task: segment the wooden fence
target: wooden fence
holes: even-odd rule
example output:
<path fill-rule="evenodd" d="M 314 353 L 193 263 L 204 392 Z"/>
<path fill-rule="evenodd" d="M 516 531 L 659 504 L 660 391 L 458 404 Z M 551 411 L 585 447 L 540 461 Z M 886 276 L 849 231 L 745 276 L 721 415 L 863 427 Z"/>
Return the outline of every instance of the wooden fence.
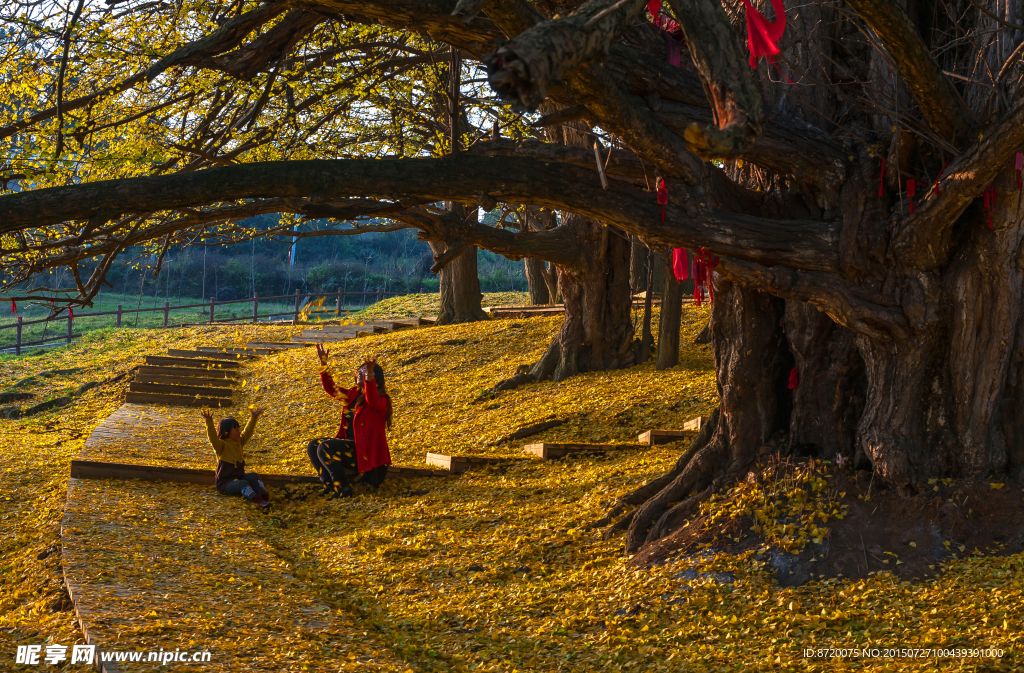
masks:
<path fill-rule="evenodd" d="M 301 310 L 301 303 L 303 299 L 336 297 L 335 315 L 341 316 L 344 299 L 348 297 L 373 297 L 377 303 L 386 297 L 397 296 L 402 293 L 385 292 L 379 286 L 376 292 L 344 292 L 340 290 L 336 293 L 301 293 L 297 289 L 294 294 L 266 297 L 260 297 L 257 292 L 251 298 L 218 302 L 212 296 L 208 303 L 171 306 L 166 300 L 163 307 L 141 308 L 126 310 L 119 304 L 116 311 L 80 313 L 63 317 L 51 317 L 37 320 L 25 321 L 19 316 L 16 323 L 0 326 L 0 331 L 7 329 L 16 329 L 16 336 L 14 346 L 1 346 L 0 350 L 9 350 L 13 348 L 16 354 L 20 355 L 24 347 L 69 343 L 81 335 L 73 332 L 74 319 L 101 316 L 116 316 L 115 327 L 121 327 L 123 315 L 163 311 L 163 328 L 169 327 L 170 311 L 200 308 L 209 308 L 208 324 L 245 321 L 251 320 L 254 325 L 259 319 L 282 315 L 279 311 L 272 313 L 259 315 L 260 302 L 276 301 L 294 299 L 294 309 L 292 319 L 298 321 Z M 28 342 L 22 340 L 23 327 L 29 325 L 58 322 L 66 320 L 66 331 L 64 335 Z M 236 304 L 252 304 L 251 315 L 216 320 L 215 315 L 215 307 Z"/>

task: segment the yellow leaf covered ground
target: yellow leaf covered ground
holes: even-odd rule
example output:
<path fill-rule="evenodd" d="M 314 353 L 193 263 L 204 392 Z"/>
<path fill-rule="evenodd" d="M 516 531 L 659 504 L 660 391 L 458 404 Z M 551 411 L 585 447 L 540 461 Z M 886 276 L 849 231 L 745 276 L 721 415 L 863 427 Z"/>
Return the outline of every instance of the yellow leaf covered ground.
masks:
<path fill-rule="evenodd" d="M 668 445 L 644 451 L 560 461 L 516 461 L 456 477 L 389 481 L 380 492 L 341 502 L 321 500 L 310 485 L 275 490 L 269 517 L 245 502 L 199 486 L 109 481 L 79 482 L 70 514 L 77 540 L 67 562 L 91 587 L 114 586 L 100 603 L 107 616 L 103 628 L 127 647 L 202 648 L 214 652 L 206 670 L 522 671 L 889 670 L 1013 670 L 1021 665 L 1022 556 L 958 559 L 936 580 L 910 586 L 884 574 L 854 583 L 834 580 L 783 590 L 754 558 L 708 554 L 641 570 L 627 566 L 620 542 L 581 528 L 604 514 L 612 500 L 672 466 L 682 447 Z M 715 407 L 715 387 L 709 348 L 691 345 L 707 314 L 687 307 L 682 364 L 660 373 L 650 364 L 620 372 L 586 374 L 561 384 L 541 383 L 473 403 L 479 392 L 540 355 L 561 319 L 508 320 L 370 336 L 333 347 L 334 372 L 345 382 L 364 352 L 379 354 L 396 408 L 391 450 L 396 464 L 421 466 L 425 451 L 520 456 L 523 442 L 484 447 L 518 427 L 553 416 L 569 421 L 529 441 L 633 441 L 640 430 L 674 427 Z M 69 459 L 76 457 L 88 432 L 116 407 L 121 383 L 88 390 L 73 406 L 20 421 L 1 420 L 3 468 L 0 472 L 0 646 L 8 657 L 17 643 L 80 642 L 69 612 L 60 612 L 58 555 L 36 558 L 58 541 Z M 315 356 L 306 348 L 267 357 L 244 367 L 245 384 L 231 413 L 241 416 L 250 403 L 269 409 L 247 450 L 252 471 L 306 473 L 305 440 L 335 433 L 338 406 L 319 389 Z M 59 353 L 4 364 L 4 388 L 34 373 L 81 366 L 83 371 L 28 383 L 27 390 L 61 389 L 112 376 L 169 347 L 288 337 L 289 328 L 247 327 L 108 333 Z M 169 422 L 170 442 L 150 441 L 148 449 L 113 442 L 89 458 L 212 468 L 197 410 L 181 410 Z M 803 657 L 802 648 L 866 647 L 998 647 L 1003 659 L 849 659 L 839 662 Z M 741 499 L 718 511 L 730 517 L 750 513 L 753 500 Z M 98 551 L 83 555 L 91 535 Z"/>

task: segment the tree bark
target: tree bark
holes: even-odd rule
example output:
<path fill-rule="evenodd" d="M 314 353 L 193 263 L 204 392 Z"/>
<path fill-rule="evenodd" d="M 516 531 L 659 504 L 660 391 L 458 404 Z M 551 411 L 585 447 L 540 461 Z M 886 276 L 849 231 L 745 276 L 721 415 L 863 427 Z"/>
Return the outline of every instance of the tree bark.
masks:
<path fill-rule="evenodd" d="M 647 277 L 647 247 L 640 241 L 638 236 L 631 236 L 630 286 L 632 294 L 635 295 L 643 292 L 646 287 Z"/>
<path fill-rule="evenodd" d="M 630 243 L 625 235 L 592 219 L 574 214 L 565 214 L 561 226 L 571 238 L 573 248 L 580 256 L 576 264 L 558 266 L 558 291 L 565 306 L 563 322 L 547 351 L 530 369 L 498 383 L 491 390 L 491 394 L 549 378 L 559 382 L 580 372 L 618 369 L 634 365 L 634 357 L 629 276 Z"/>
<path fill-rule="evenodd" d="M 784 302 L 767 294 L 740 286 L 717 274 L 714 279 L 716 302 L 712 305 L 711 332 L 721 402 L 710 431 L 699 436 L 689 450 L 670 472 L 658 481 L 663 486 L 655 493 L 649 495 L 638 508 L 613 526 L 626 529 L 625 544 L 627 552 L 632 553 L 645 543 L 661 538 L 679 528 L 709 494 L 745 474 L 760 450 L 780 430 L 784 430 L 789 420 L 782 414 L 788 409 L 778 404 L 780 380 L 789 374 L 784 371 L 784 340 L 779 326 Z M 622 499 L 629 501 L 632 493 Z"/>
<path fill-rule="evenodd" d="M 489 319 L 487 315 L 482 309 L 481 304 L 482 297 L 477 270 L 477 260 L 478 250 L 476 246 L 468 246 L 463 252 L 440 271 L 440 308 L 436 324 L 457 324 Z M 431 247 L 437 256 L 444 253 L 448 248 L 444 243 L 430 242 Z"/>
<path fill-rule="evenodd" d="M 542 305 L 552 303 L 549 293 L 546 278 L 547 269 L 544 261 L 536 258 L 524 258 L 525 273 L 528 283 L 530 298 L 530 303 L 534 305 Z"/>
<path fill-rule="evenodd" d="M 662 370 L 677 366 L 679 359 L 680 334 L 682 310 L 682 285 L 676 278 L 670 267 L 670 256 L 663 253 L 658 256 L 658 263 L 665 268 L 664 273 L 657 347 L 656 370 Z"/>

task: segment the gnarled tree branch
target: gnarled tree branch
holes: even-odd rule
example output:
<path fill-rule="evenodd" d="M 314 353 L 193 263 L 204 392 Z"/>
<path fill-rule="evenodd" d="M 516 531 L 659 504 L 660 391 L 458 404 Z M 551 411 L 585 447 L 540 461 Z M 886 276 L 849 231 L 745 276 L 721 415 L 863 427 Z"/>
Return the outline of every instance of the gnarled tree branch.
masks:
<path fill-rule="evenodd" d="M 923 269 L 935 269 L 948 261 L 953 246 L 952 227 L 963 212 L 992 182 L 1001 170 L 1009 167 L 1015 154 L 1024 144 L 1024 100 L 1017 102 L 1006 116 L 986 130 L 983 137 L 964 149 L 961 155 L 952 161 L 938 182 L 939 194 L 931 192 L 917 204 L 915 215 L 909 215 L 894 239 L 898 251 L 905 262 Z"/>
<path fill-rule="evenodd" d="M 954 144 L 963 139 L 969 127 L 969 122 L 955 90 L 932 56 L 913 23 L 902 7 L 892 0 L 848 0 L 849 4 L 878 36 L 886 50 L 896 63 L 904 82 L 910 91 L 929 126 L 944 139 Z"/>

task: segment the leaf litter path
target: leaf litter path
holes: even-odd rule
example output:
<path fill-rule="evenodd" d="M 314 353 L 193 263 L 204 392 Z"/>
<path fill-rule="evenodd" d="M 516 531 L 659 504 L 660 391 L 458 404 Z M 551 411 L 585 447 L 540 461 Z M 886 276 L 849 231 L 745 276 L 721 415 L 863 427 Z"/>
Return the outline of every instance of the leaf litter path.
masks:
<path fill-rule="evenodd" d="M 84 634 L 99 652 L 119 650 L 150 651 L 168 650 L 211 651 L 211 662 L 202 665 L 208 671 L 353 670 L 402 671 L 408 667 L 347 613 L 329 608 L 305 580 L 286 551 L 275 549 L 263 531 L 276 524 L 241 498 L 226 498 L 207 486 L 114 480 L 70 480 L 61 529 L 65 578 Z M 154 464 L 177 464 L 182 454 L 193 453 L 209 462 L 208 450 L 192 410 L 127 403 L 94 430 L 82 451 L 81 459 Z M 107 672 L 161 670 L 157 663 L 106 665 Z"/>

